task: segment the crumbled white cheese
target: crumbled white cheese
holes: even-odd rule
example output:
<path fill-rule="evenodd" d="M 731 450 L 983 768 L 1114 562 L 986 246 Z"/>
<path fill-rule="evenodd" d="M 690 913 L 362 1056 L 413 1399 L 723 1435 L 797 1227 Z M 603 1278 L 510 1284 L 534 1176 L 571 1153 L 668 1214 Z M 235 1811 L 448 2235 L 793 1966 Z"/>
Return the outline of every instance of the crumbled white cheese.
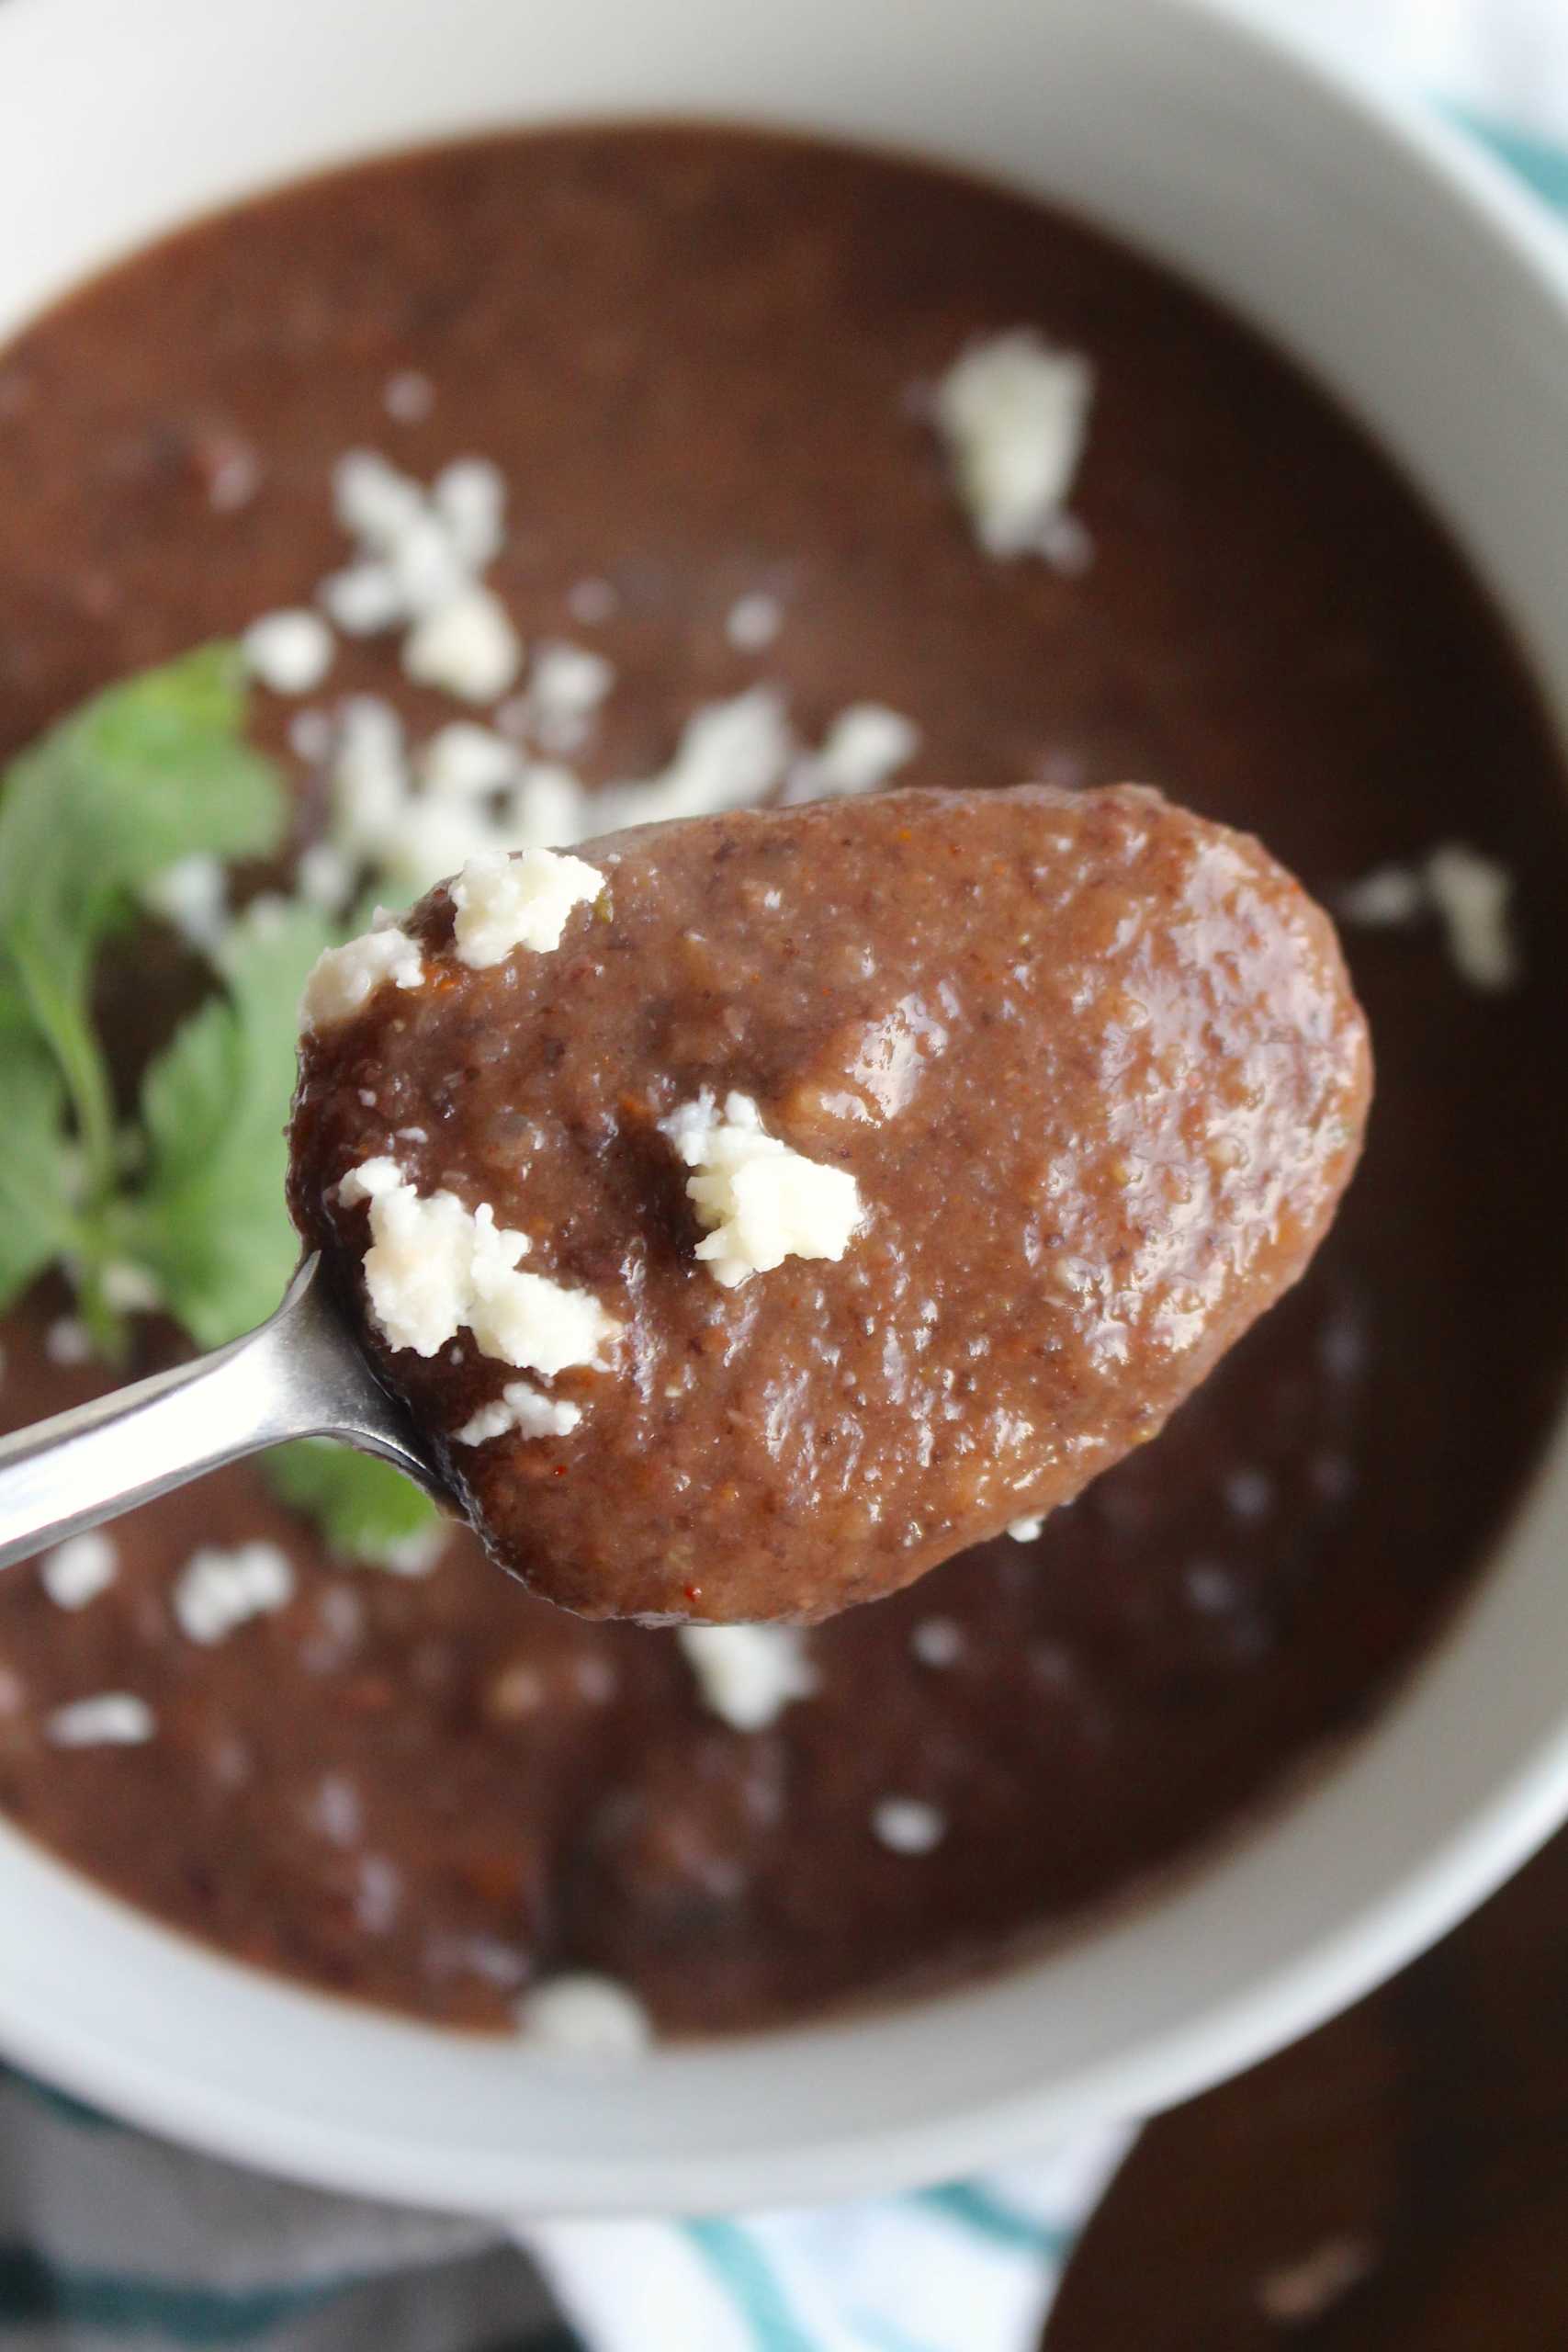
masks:
<path fill-rule="evenodd" d="M 683 1162 L 694 1171 L 684 1188 L 706 1233 L 695 1253 L 723 1287 L 736 1286 L 756 1272 L 771 1271 L 788 1257 L 840 1260 L 863 1216 L 857 1184 L 849 1171 L 812 1161 L 764 1132 L 757 1104 L 749 1097 L 731 1091 L 721 1111 L 706 1091 L 659 1124 Z"/>
<path fill-rule="evenodd" d="M 919 1621 L 911 1631 L 910 1650 L 919 1662 L 933 1669 L 944 1669 L 955 1664 L 963 1654 L 964 1645 L 962 1627 L 953 1619 L 935 1616 Z"/>
<path fill-rule="evenodd" d="M 417 623 L 433 618 L 472 591 L 469 566 L 436 514 L 433 510 L 422 516 L 393 547 L 385 562 L 397 591 L 402 613 Z"/>
<path fill-rule="evenodd" d="M 466 721 L 439 729 L 412 759 L 396 712 L 376 697 L 359 696 L 344 705 L 331 761 L 332 845 L 353 869 L 368 865 L 398 897 L 415 897 L 483 853 L 560 847 L 626 825 L 711 812 L 762 799 L 784 776 L 795 748 L 775 691 L 762 688 L 697 710 L 683 730 L 674 758 L 660 775 L 590 794 L 571 767 L 528 756 L 499 729 L 525 731 L 526 694 L 501 706 L 494 728 Z M 598 660 L 573 648 L 573 660 Z"/>
<path fill-rule="evenodd" d="M 819 751 L 794 763 L 782 798 L 785 805 L 865 794 L 878 789 L 895 772 L 915 756 L 920 746 L 920 731 L 909 719 L 883 705 L 866 703 L 849 706 L 832 721 Z"/>
<path fill-rule="evenodd" d="M 508 708 L 519 733 L 553 755 L 576 752 L 589 740 L 598 710 L 614 684 L 615 669 L 603 654 L 563 639 L 541 642 L 533 654 L 525 689 Z"/>
<path fill-rule="evenodd" d="M 70 1612 L 82 1609 L 114 1583 L 119 1559 L 113 1541 L 100 1530 L 91 1530 L 65 1541 L 43 1556 L 39 1565 L 39 1580 L 46 1596 L 58 1607 Z"/>
<path fill-rule="evenodd" d="M 1356 925 L 1371 928 L 1401 927 L 1417 921 L 1427 903 L 1423 876 L 1415 867 L 1388 865 L 1375 869 L 1340 893 L 1336 905 L 1342 919 Z"/>
<path fill-rule="evenodd" d="M 342 527 L 368 550 L 384 554 L 395 548 L 426 514 L 426 500 L 423 488 L 374 451 L 349 451 L 333 469 L 333 488 L 335 514 Z"/>
<path fill-rule="evenodd" d="M 383 1856 L 366 1854 L 359 1859 L 353 1901 L 356 1922 L 367 1934 L 381 1935 L 390 1930 L 400 1907 L 403 1892 L 403 1877 L 395 1864 Z"/>
<path fill-rule="evenodd" d="M 1459 842 L 1437 846 L 1426 860 L 1426 881 L 1430 899 L 1444 925 L 1450 956 L 1461 977 L 1481 992 L 1503 992 L 1516 985 L 1519 975 L 1518 959 L 1507 916 L 1513 878 L 1502 865 Z"/>
<path fill-rule="evenodd" d="M 725 628 L 728 639 L 739 651 L 759 651 L 773 642 L 782 628 L 784 614 L 778 599 L 763 592 L 752 592 L 740 597 L 731 605 L 726 619 Z"/>
<path fill-rule="evenodd" d="M 684 727 L 673 758 L 664 771 L 646 779 L 618 783 L 591 795 L 572 769 L 557 760 L 524 759 L 496 811 L 477 793 L 469 802 L 462 849 L 454 856 L 450 846 L 459 836 L 452 815 L 444 816 L 446 863 L 430 864 L 430 812 L 406 797 L 360 820 L 369 854 L 410 890 L 419 891 L 482 850 L 562 847 L 632 825 L 708 814 L 761 801 L 783 779 L 795 749 L 780 697 L 773 688 L 757 688 L 746 695 L 698 708 Z M 525 695 L 502 705 L 496 725 L 522 738 L 531 731 Z M 371 772 L 386 793 L 385 764 Z"/>
<path fill-rule="evenodd" d="M 288 720 L 288 740 L 291 750 L 299 760 L 317 765 L 325 760 L 333 750 L 335 738 L 333 724 L 327 713 L 316 707 L 306 707 L 293 713 Z"/>
<path fill-rule="evenodd" d="M 92 1337 L 85 1324 L 77 1317 L 67 1316 L 54 1319 L 47 1328 L 44 1336 L 45 1354 L 51 1362 L 62 1367 L 76 1367 L 91 1361 L 95 1351 Z"/>
<path fill-rule="evenodd" d="M 346 1850 L 359 1842 L 364 1830 L 364 1808 L 355 1784 L 339 1773 L 325 1773 L 304 1806 L 308 1826 L 333 1845 Z"/>
<path fill-rule="evenodd" d="M 1366 2234 L 1347 2232 L 1330 2234 L 1302 2258 L 1266 2272 L 1258 2282 L 1255 2300 L 1264 2319 L 1271 2329 L 1302 2333 L 1322 2320 L 1355 2288 L 1378 2268 L 1381 2257 L 1378 2242 Z"/>
<path fill-rule="evenodd" d="M 619 595 L 610 582 L 595 575 L 577 581 L 567 593 L 567 606 L 571 617 L 582 626 L 599 626 L 614 616 L 619 607 Z"/>
<path fill-rule="evenodd" d="M 936 386 L 931 413 L 945 447 L 955 486 L 981 545 L 993 557 L 1012 558 L 1030 552 L 1048 552 L 1054 526 L 1066 503 L 1084 447 L 1093 388 L 1093 371 L 1083 356 L 1054 348 L 1034 329 L 1021 328 L 973 344 Z"/>
<path fill-rule="evenodd" d="M 440 729 L 422 747 L 415 764 L 420 788 L 438 797 L 481 798 L 516 784 L 522 764 L 516 747 L 495 729 L 471 721 L 455 721 Z"/>
<path fill-rule="evenodd" d="M 513 856 L 502 851 L 486 851 L 468 860 L 450 888 L 457 915 L 453 940 L 458 959 L 478 969 L 495 966 L 518 948 L 545 953 L 558 947 L 568 921 L 576 907 L 595 902 L 605 888 L 605 876 L 585 861 L 546 849 L 530 849 Z"/>
<path fill-rule="evenodd" d="M 279 892 L 267 891 L 252 899 L 235 919 L 233 927 L 236 936 L 247 934 L 254 939 L 276 938 L 287 925 L 289 910 L 289 900 Z"/>
<path fill-rule="evenodd" d="M 412 761 L 397 711 L 376 696 L 358 696 L 344 705 L 329 769 L 332 794 L 331 844 L 353 872 L 367 865 L 391 895 L 412 899 L 455 872 L 481 848 L 524 846 L 509 805 L 498 812 L 493 807 L 498 785 L 508 786 L 502 797 L 509 803 L 525 772 L 517 752 L 491 729 L 468 721 L 438 729 Z"/>
<path fill-rule="evenodd" d="M 1010 1523 L 1005 1532 L 1011 1538 L 1021 1543 L 1033 1542 L 1042 1532 L 1044 1523 L 1044 1514 L 1031 1516 L 1020 1517 Z"/>
<path fill-rule="evenodd" d="M 332 666 L 335 647 L 331 629 L 319 615 L 306 608 L 281 610 L 259 618 L 244 630 L 240 640 L 243 656 L 249 673 L 276 694 L 294 695 L 310 692 L 324 680 Z"/>
<path fill-rule="evenodd" d="M 806 1634 L 793 1626 L 769 1624 L 690 1624 L 678 1629 L 677 1640 L 696 1680 L 703 1703 L 738 1731 L 753 1732 L 771 1725 L 791 1702 L 812 1696 L 819 1685 L 807 1653 Z"/>
<path fill-rule="evenodd" d="M 914 1798 L 893 1796 L 882 1800 L 873 1808 L 872 1828 L 878 1841 L 901 1855 L 918 1856 L 931 1852 L 946 1834 L 947 1819 L 936 1807 Z"/>
<path fill-rule="evenodd" d="M 396 371 L 387 380 L 383 390 L 383 404 L 389 415 L 401 424 L 417 424 L 429 415 L 434 402 L 434 388 L 430 379 L 420 370 L 408 368 Z"/>
<path fill-rule="evenodd" d="M 592 818 L 587 794 L 574 772 L 560 763 L 534 761 L 527 763 L 498 821 L 507 846 L 517 849 L 558 847 L 584 839 L 603 828 Z"/>
<path fill-rule="evenodd" d="M 518 2007 L 518 2021 L 525 2039 L 573 2058 L 590 2060 L 618 2060 L 635 2056 L 646 2049 L 654 2036 L 647 2011 L 629 1989 L 615 1980 L 584 1973 L 547 1979 L 524 1996 Z"/>
<path fill-rule="evenodd" d="M 507 1383 L 499 1399 L 480 1408 L 455 1434 L 455 1442 L 476 1447 L 513 1430 L 526 1440 L 570 1435 L 582 1419 L 581 1408 L 569 1400 L 550 1398 L 526 1382 Z"/>
<path fill-rule="evenodd" d="M 472 571 L 481 570 L 494 559 L 503 546 L 506 486 L 499 468 L 488 459 L 468 457 L 449 463 L 435 479 L 432 492 L 432 506 L 443 524 L 457 555 Z"/>
<path fill-rule="evenodd" d="M 256 452 L 245 445 L 237 443 L 226 447 L 209 469 L 208 496 L 210 508 L 219 514 L 239 512 L 254 499 L 262 480 L 262 466 Z"/>
<path fill-rule="evenodd" d="M 333 1673 L 344 1666 L 359 1644 L 365 1618 L 364 1602 L 344 1584 L 324 1586 L 318 1597 L 316 1611 L 318 1630 L 308 1634 L 299 1646 L 299 1659 L 309 1673 L 315 1675 Z"/>
<path fill-rule="evenodd" d="M 754 803 L 778 785 L 794 747 L 782 697 L 770 686 L 760 685 L 730 699 L 700 707 L 684 724 L 673 761 L 660 775 L 649 780 L 636 803 L 638 822 L 714 813 Z"/>
<path fill-rule="evenodd" d="M 255 1540 L 228 1550 L 204 1545 L 192 1555 L 175 1584 L 171 1604 L 175 1620 L 187 1638 L 204 1645 L 213 1645 L 252 1619 L 283 1609 L 293 1596 L 296 1582 L 288 1555 L 275 1544 Z"/>
<path fill-rule="evenodd" d="M 1432 913 L 1441 922 L 1449 956 L 1460 977 L 1481 992 L 1498 993 L 1516 986 L 1519 977 L 1519 956 L 1508 917 L 1514 878 L 1502 864 L 1461 842 L 1439 843 L 1414 865 L 1384 865 L 1340 892 L 1336 909 L 1343 921 L 1366 928 L 1399 928 Z"/>
<path fill-rule="evenodd" d="M 394 621 L 416 620 L 452 602 L 469 584 L 479 566 L 457 544 L 432 493 L 372 453 L 355 453 L 341 462 L 335 480 L 341 521 L 358 537 L 360 561 L 353 570 L 364 576 L 378 573 L 380 592 L 391 599 Z M 338 575 L 340 584 L 350 575 Z"/>
<path fill-rule="evenodd" d="M 382 836 L 376 865 L 379 876 L 392 894 L 400 899 L 415 897 L 458 871 L 471 857 L 493 847 L 502 854 L 507 845 L 484 802 L 479 800 L 422 796 L 412 798 Z"/>
<path fill-rule="evenodd" d="M 117 1313 L 130 1314 L 155 1310 L 164 1302 L 161 1285 L 147 1268 L 126 1260 L 114 1260 L 107 1262 L 102 1269 L 99 1286 L 105 1304 Z"/>
<path fill-rule="evenodd" d="M 156 1721 L 152 1710 L 142 1699 L 128 1692 L 106 1692 L 71 1702 L 53 1711 L 45 1720 L 45 1736 L 54 1745 L 67 1748 L 144 1744 L 155 1736 Z"/>
<path fill-rule="evenodd" d="M 795 748 L 782 697 L 775 688 L 761 684 L 735 697 L 700 707 L 684 724 L 672 761 L 661 773 L 634 784 L 620 785 L 601 795 L 592 810 L 595 831 L 718 813 L 761 801 L 782 782 Z"/>
<path fill-rule="evenodd" d="M 338 1188 L 344 1204 L 368 1202 L 372 1241 L 363 1267 L 376 1320 L 390 1345 L 431 1357 L 467 1326 L 481 1352 L 548 1378 L 571 1366 L 593 1364 L 619 1328 L 592 1295 L 516 1269 L 532 1246 L 525 1234 L 498 1227 L 489 1204 L 470 1212 L 450 1193 L 441 1191 L 423 1199 L 389 1158 L 378 1158 L 351 1171 Z"/>
<path fill-rule="evenodd" d="M 356 635 L 405 628 L 401 663 L 411 679 L 471 701 L 492 701 L 506 691 L 516 676 L 523 648 L 504 606 L 479 577 L 503 544 L 505 486 L 498 469 L 484 459 L 462 458 L 444 469 L 428 491 L 374 452 L 357 451 L 344 457 L 333 472 L 333 495 L 338 519 L 357 543 L 355 561 L 321 583 L 317 597 L 341 628 Z"/>
<path fill-rule="evenodd" d="M 385 842 L 405 814 L 411 790 L 403 728 L 396 710 L 378 696 L 363 695 L 351 698 L 342 708 L 332 769 L 333 843 L 352 860 L 385 864 Z"/>
<path fill-rule="evenodd" d="M 452 1523 L 444 1520 L 438 1520 L 384 1547 L 375 1564 L 385 1572 L 411 1579 L 422 1578 L 431 1573 L 445 1553 L 451 1539 Z"/>
<path fill-rule="evenodd" d="M 905 716 L 875 702 L 850 705 L 834 719 L 817 759 L 818 772 L 833 792 L 847 795 L 873 791 L 918 753 L 920 744 L 919 729 Z"/>
<path fill-rule="evenodd" d="M 1085 524 L 1072 514 L 1063 511 L 1051 515 L 1042 526 L 1038 541 L 1038 552 L 1051 568 L 1067 577 L 1080 577 L 1091 567 L 1094 558 L 1094 542 Z"/>
<path fill-rule="evenodd" d="M 591 1294 L 570 1288 L 542 1276 L 508 1270 L 487 1260 L 482 1250 L 476 1253 L 471 1305 L 466 1319 L 482 1353 L 549 1378 L 570 1367 L 594 1363 L 619 1329 Z"/>
<path fill-rule="evenodd" d="M 418 944 L 395 926 L 368 933 L 321 954 L 308 977 L 300 1004 L 300 1026 L 306 1032 L 343 1022 L 363 1008 L 380 987 L 389 981 L 403 990 L 419 987 L 425 978 L 424 968 Z"/>
<path fill-rule="evenodd" d="M 476 584 L 436 605 L 416 623 L 402 644 L 402 667 L 410 679 L 474 703 L 489 702 L 504 694 L 515 679 L 522 658 L 522 643 L 503 605 L 491 590 Z"/>
<path fill-rule="evenodd" d="M 365 1259 L 365 1272 L 373 1309 L 389 1343 L 429 1357 L 456 1337 L 471 1306 L 475 1261 L 481 1250 L 504 1270 L 514 1268 L 532 1247 L 526 1236 L 497 1227 L 488 1206 L 481 1219 L 446 1190 L 423 1199 L 391 1159 L 383 1157 L 366 1161 L 341 1181 L 338 1199 L 347 1207 L 365 1201 L 369 1206 L 372 1245 Z"/>
<path fill-rule="evenodd" d="M 209 853 L 195 852 L 182 857 L 154 875 L 141 889 L 142 903 L 149 911 L 164 920 L 193 946 L 210 954 L 221 938 L 229 923 L 228 877 L 221 860 Z"/>
<path fill-rule="evenodd" d="M 1266 1471 L 1245 1464 L 1228 1475 L 1224 1480 L 1223 1489 L 1226 1506 L 1235 1518 L 1246 1522 L 1255 1522 L 1268 1517 L 1276 1498 L 1274 1482 Z"/>
<path fill-rule="evenodd" d="M 403 616 L 404 605 L 396 577 L 386 564 L 366 560 L 346 567 L 321 581 L 316 596 L 332 621 L 344 634 L 357 637 L 373 636 L 393 628 Z"/>
<path fill-rule="evenodd" d="M 340 849 L 328 842 L 318 842 L 302 850 L 297 864 L 295 879 L 299 892 L 307 901 L 330 912 L 341 912 L 354 897 L 355 868 Z"/>

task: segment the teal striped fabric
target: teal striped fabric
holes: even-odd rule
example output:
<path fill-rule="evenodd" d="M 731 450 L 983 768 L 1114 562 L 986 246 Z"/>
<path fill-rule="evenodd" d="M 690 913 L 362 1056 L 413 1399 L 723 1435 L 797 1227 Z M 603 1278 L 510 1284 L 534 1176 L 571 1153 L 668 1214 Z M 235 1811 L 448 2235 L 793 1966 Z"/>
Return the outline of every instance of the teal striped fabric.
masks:
<path fill-rule="evenodd" d="M 775 2271 L 743 2222 L 710 2219 L 685 2224 L 689 2236 L 744 2319 L 757 2352 L 818 2352 L 818 2337 L 801 2324 Z"/>
<path fill-rule="evenodd" d="M 13 2069 L 0 2066 L 0 2352 L 574 2352 L 584 2349 L 523 2255 L 482 2223 L 390 2212 L 376 2205 L 303 2191 L 178 2149 L 133 2130 Z"/>
<path fill-rule="evenodd" d="M 151 2336 L 176 2346 L 212 2347 L 251 2345 L 273 2337 L 283 2325 L 365 2283 L 342 2278 L 310 2284 L 232 2290 L 132 2278 L 120 2272 L 103 2272 L 61 2265 L 30 2247 L 0 2245 L 0 2316 L 7 2325 L 62 2321 L 79 2331 L 107 2332 L 129 2342 Z"/>
<path fill-rule="evenodd" d="M 1568 151 L 1542 139 L 1497 124 L 1470 109 L 1455 107 L 1448 109 L 1451 119 L 1477 137 L 1551 207 L 1568 214 Z"/>

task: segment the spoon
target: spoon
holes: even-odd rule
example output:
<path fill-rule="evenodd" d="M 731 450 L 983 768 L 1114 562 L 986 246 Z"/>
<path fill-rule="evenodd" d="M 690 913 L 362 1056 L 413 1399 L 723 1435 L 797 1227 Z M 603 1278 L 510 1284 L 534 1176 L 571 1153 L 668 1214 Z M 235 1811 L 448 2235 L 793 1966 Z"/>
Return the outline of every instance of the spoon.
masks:
<path fill-rule="evenodd" d="M 306 1436 L 333 1437 L 390 1462 L 439 1499 L 451 1500 L 448 1490 L 418 1442 L 410 1416 L 382 1387 L 329 1295 L 318 1253 L 305 1258 L 276 1312 L 260 1328 L 222 1348 L 0 1439 L 0 1568 L 162 1495 L 196 1476 L 285 1441 Z"/>
<path fill-rule="evenodd" d="M 309 1253 L 275 1317 L 231 1346 L 0 1442 L 0 1566 L 248 1453 L 304 1435 L 334 1438 L 387 1459 L 463 1512 L 494 1557 L 538 1593 L 582 1614 L 667 1622 L 812 1622 L 897 1588 L 968 1545 L 1035 1521 L 1156 1431 L 1234 1340 L 1303 1272 L 1357 1160 L 1371 1082 L 1366 1035 L 1327 919 L 1259 845 L 1137 787 L 904 793 L 649 826 L 591 843 L 597 864 L 546 851 L 479 856 L 404 916 L 324 955 L 309 982 L 289 1153 L 288 1202 Z"/>

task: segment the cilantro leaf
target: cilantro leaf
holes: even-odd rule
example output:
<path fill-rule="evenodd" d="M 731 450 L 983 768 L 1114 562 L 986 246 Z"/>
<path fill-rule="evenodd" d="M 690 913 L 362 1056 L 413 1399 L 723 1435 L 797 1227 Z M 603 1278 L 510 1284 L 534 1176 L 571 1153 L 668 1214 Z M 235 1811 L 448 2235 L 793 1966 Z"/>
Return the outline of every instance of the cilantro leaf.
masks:
<path fill-rule="evenodd" d="M 218 643 L 109 688 L 57 725 L 10 763 L 0 805 L 0 952 L 18 982 L 35 1026 L 55 1058 L 73 1112 L 85 1162 L 88 1198 L 107 1194 L 115 1180 L 112 1100 L 105 1062 L 90 1021 L 89 994 L 96 953 L 107 934 L 132 912 L 140 890 L 175 858 L 200 851 L 228 857 L 265 853 L 278 843 L 286 820 L 286 802 L 276 770 L 244 741 L 245 687 L 237 649 Z"/>
<path fill-rule="evenodd" d="M 94 967 L 106 938 L 135 914 L 149 881 L 177 859 L 200 852 L 229 859 L 275 851 L 286 828 L 287 800 L 273 765 L 244 741 L 246 696 L 237 650 L 220 643 L 113 686 L 65 718 L 8 765 L 0 808 L 0 1308 L 51 1261 L 65 1259 L 99 1342 L 112 1354 L 122 1332 L 98 1284 L 105 1265 L 126 1260 L 152 1273 L 169 1309 L 201 1347 L 218 1346 L 263 1320 L 279 1300 L 299 1250 L 285 1204 L 286 1124 L 295 1079 L 299 995 L 311 963 L 339 934 L 314 908 L 264 900 L 238 922 L 213 957 L 220 989 L 185 1021 L 142 1080 L 136 1176 L 117 1147 L 110 1075 L 91 1017 Z M 284 1498 L 319 1522 L 333 1549 L 395 1566 L 436 1527 L 434 1506 L 390 1465 L 321 1442 L 281 1449 L 267 1468 Z"/>
<path fill-rule="evenodd" d="M 285 1202 L 286 1126 L 295 1080 L 299 997 L 310 967 L 336 934 L 321 910 L 301 903 L 262 900 L 236 922 L 214 959 L 224 988 L 189 1016 L 145 1075 L 140 1106 L 148 1155 L 143 1182 L 117 1221 L 117 1245 L 154 1274 L 167 1306 L 200 1345 L 217 1347 L 262 1321 L 277 1305 L 300 1250 Z"/>
<path fill-rule="evenodd" d="M 441 1516 L 429 1498 L 389 1463 L 325 1440 L 304 1440 L 275 1450 L 265 1458 L 267 1476 L 282 1501 L 315 1520 L 332 1550 L 346 1557 L 381 1566 L 403 1567 L 434 1534 Z"/>
<path fill-rule="evenodd" d="M 68 1204 L 74 1170 L 64 1125 L 64 1089 L 57 1069 L 39 1037 L 17 982 L 0 971 L 0 1069 L 4 1073 L 4 1118 L 0 1120 L 0 1311 L 6 1307 L 45 1266 L 70 1250 L 75 1238 L 74 1220 Z"/>

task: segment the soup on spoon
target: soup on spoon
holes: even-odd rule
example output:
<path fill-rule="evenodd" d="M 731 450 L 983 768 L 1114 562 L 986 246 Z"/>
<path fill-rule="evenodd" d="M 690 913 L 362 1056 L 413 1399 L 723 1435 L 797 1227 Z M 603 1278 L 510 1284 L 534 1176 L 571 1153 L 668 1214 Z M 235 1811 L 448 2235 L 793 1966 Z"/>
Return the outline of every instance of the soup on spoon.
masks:
<path fill-rule="evenodd" d="M 1002 792 L 913 791 L 648 827 L 596 841 L 585 857 L 538 851 L 478 858 L 405 916 L 322 959 L 308 989 L 291 1142 L 290 1205 L 385 1382 L 403 1399 L 491 1552 L 536 1591 L 582 1614 L 658 1620 L 811 1622 L 899 1588 L 962 1548 L 1055 1508 L 1159 1428 L 1224 1351 L 1303 1271 L 1358 1159 L 1371 1087 L 1370 1046 L 1328 919 L 1257 842 L 1132 786 L 1077 793 L 1031 785 Z"/>

